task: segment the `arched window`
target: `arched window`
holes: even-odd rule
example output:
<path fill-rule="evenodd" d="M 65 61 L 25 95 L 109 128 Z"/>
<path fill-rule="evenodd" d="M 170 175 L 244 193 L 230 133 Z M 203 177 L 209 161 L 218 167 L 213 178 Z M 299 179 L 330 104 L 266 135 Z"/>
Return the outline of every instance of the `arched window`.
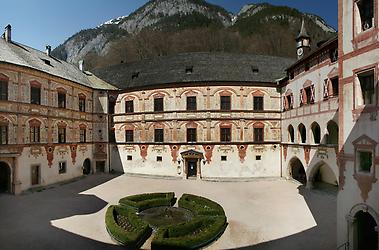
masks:
<path fill-rule="evenodd" d="M 254 129 L 254 142 L 263 142 L 264 140 L 264 124 L 260 122 L 256 122 L 258 123 L 254 123 L 253 127 Z"/>
<path fill-rule="evenodd" d="M 295 138 L 294 133 L 294 129 L 292 125 L 289 125 L 288 130 L 288 137 L 290 142 L 294 143 Z"/>
<path fill-rule="evenodd" d="M 327 125 L 327 131 L 328 131 L 326 143 L 328 144 L 332 144 L 337 145 L 338 143 L 338 137 L 339 129 L 337 124 L 333 121 L 329 121 Z"/>
<path fill-rule="evenodd" d="M 321 130 L 319 124 L 317 122 L 313 122 L 315 123 L 312 123 L 311 128 L 313 137 L 313 141 L 315 144 L 319 144 L 321 140 Z"/>
<path fill-rule="evenodd" d="M 304 124 L 301 123 L 298 127 L 299 138 L 300 138 L 301 143 L 306 143 L 306 129 L 304 125 Z"/>

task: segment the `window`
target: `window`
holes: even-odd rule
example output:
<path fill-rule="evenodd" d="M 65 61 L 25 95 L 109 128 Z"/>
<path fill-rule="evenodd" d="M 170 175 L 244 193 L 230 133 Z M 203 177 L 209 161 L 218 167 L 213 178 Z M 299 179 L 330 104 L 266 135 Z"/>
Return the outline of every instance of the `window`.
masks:
<path fill-rule="evenodd" d="M 8 81 L 2 80 L 0 80 L 0 100 L 8 100 Z"/>
<path fill-rule="evenodd" d="M 254 96 L 253 99 L 254 107 L 254 111 L 261 111 L 265 108 L 263 108 L 264 103 L 264 99 L 263 96 Z"/>
<path fill-rule="evenodd" d="M 41 101 L 41 88 L 36 86 L 31 86 L 30 92 L 32 93 L 30 93 L 31 99 L 31 104 L 35 104 L 40 105 Z"/>
<path fill-rule="evenodd" d="M 63 174 L 66 173 L 67 169 L 66 164 L 66 162 L 59 162 L 59 174 Z"/>
<path fill-rule="evenodd" d="M 301 141 L 301 143 L 306 143 L 306 129 L 304 125 L 302 124 L 301 124 L 298 126 L 298 130 Z"/>
<path fill-rule="evenodd" d="M 196 96 L 187 96 L 187 111 L 192 111 L 197 110 L 197 103 Z"/>
<path fill-rule="evenodd" d="M 197 140 L 197 129 L 195 128 L 187 128 L 187 142 L 196 142 Z"/>
<path fill-rule="evenodd" d="M 193 72 L 193 66 L 187 66 L 185 72 L 186 70 L 186 74 L 192 74 Z"/>
<path fill-rule="evenodd" d="M 157 156 L 156 159 L 157 162 L 162 162 L 163 158 L 162 160 L 162 156 Z"/>
<path fill-rule="evenodd" d="M 64 127 L 59 127 L 58 130 L 58 143 L 65 143 L 66 141 L 66 128 Z"/>
<path fill-rule="evenodd" d="M 262 142 L 264 139 L 264 129 L 262 128 L 254 128 L 254 142 Z"/>
<path fill-rule="evenodd" d="M 229 96 L 221 96 L 220 100 L 221 102 L 221 110 L 231 110 L 231 97 Z"/>
<path fill-rule="evenodd" d="M 289 138 L 290 142 L 294 143 L 294 129 L 292 125 L 291 124 L 288 128 Z"/>
<path fill-rule="evenodd" d="M 358 154 L 359 170 L 363 172 L 368 172 L 368 174 L 371 170 L 373 160 L 373 156 L 372 152 L 368 151 L 359 151 L 357 152 Z"/>
<path fill-rule="evenodd" d="M 162 129 L 155 129 L 154 137 L 154 141 L 157 142 L 164 142 L 164 130 Z"/>
<path fill-rule="evenodd" d="M 132 161 L 132 155 L 127 155 L 127 161 Z"/>
<path fill-rule="evenodd" d="M 86 100 L 85 96 L 79 96 L 79 111 L 81 112 L 85 112 L 86 110 Z"/>
<path fill-rule="evenodd" d="M 66 94 L 63 92 L 58 92 L 58 108 L 66 108 Z"/>
<path fill-rule="evenodd" d="M 231 129 L 229 128 L 221 128 L 220 131 L 220 141 L 223 142 L 230 142 L 231 140 Z"/>
<path fill-rule="evenodd" d="M 160 112 L 164 111 L 164 109 L 163 98 L 155 98 L 154 101 L 154 111 L 156 112 Z"/>
<path fill-rule="evenodd" d="M 333 94 L 332 92 L 332 96 L 338 96 L 339 90 L 339 81 L 338 77 L 334 77 L 336 78 L 331 79 Z"/>
<path fill-rule="evenodd" d="M 361 91 L 362 95 L 362 101 L 364 105 L 373 104 L 374 102 L 374 72 L 372 69 L 371 71 L 365 72 L 358 75 L 360 86 Z"/>
<path fill-rule="evenodd" d="M 31 125 L 30 128 L 30 142 L 32 143 L 36 143 L 40 142 L 40 126 L 38 125 Z"/>
<path fill-rule="evenodd" d="M 314 102 L 314 89 L 313 85 L 304 89 L 305 90 L 306 100 L 306 104 L 313 104 Z"/>
<path fill-rule="evenodd" d="M 6 124 L 0 124 L 0 145 L 4 145 L 8 144 L 8 125 Z"/>
<path fill-rule="evenodd" d="M 134 101 L 132 100 L 128 100 L 130 101 L 126 101 L 125 104 L 125 113 L 133 113 L 134 111 Z"/>
<path fill-rule="evenodd" d="M 319 144 L 321 141 L 321 130 L 319 124 L 317 124 L 316 122 L 311 125 L 312 135 L 313 133 L 313 139 L 315 144 Z"/>
<path fill-rule="evenodd" d="M 372 0 L 360 0 L 356 2 L 359 12 L 359 20 L 357 20 L 361 25 L 362 26 L 357 28 L 359 28 L 362 30 L 360 31 L 365 31 L 373 27 L 374 23 L 374 1 Z"/>
<path fill-rule="evenodd" d="M 132 130 L 125 130 L 125 134 L 126 142 L 133 142 L 134 140 L 134 131 Z"/>
<path fill-rule="evenodd" d="M 285 96 L 283 101 L 284 101 L 283 105 L 284 107 L 284 111 L 293 109 L 294 102 L 293 93 L 290 92 L 290 93 Z"/>
<path fill-rule="evenodd" d="M 260 161 L 261 159 L 261 155 L 257 155 L 256 158 L 257 161 Z"/>
<path fill-rule="evenodd" d="M 221 156 L 221 161 L 227 161 L 227 156 Z"/>
<path fill-rule="evenodd" d="M 31 185 L 36 185 L 40 184 L 40 166 L 38 165 L 33 165 L 35 166 L 31 166 Z"/>
<path fill-rule="evenodd" d="M 82 127 L 84 128 L 80 128 L 80 141 L 81 143 L 85 143 L 86 141 L 86 128 Z"/>

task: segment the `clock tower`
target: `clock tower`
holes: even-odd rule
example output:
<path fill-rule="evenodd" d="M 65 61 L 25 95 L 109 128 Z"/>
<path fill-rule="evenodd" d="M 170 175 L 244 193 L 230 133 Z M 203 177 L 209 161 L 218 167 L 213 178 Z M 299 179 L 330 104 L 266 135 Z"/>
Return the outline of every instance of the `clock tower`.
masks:
<path fill-rule="evenodd" d="M 305 23 L 303 18 L 300 32 L 296 39 L 297 52 L 297 56 L 298 60 L 302 59 L 304 56 L 305 55 L 309 53 L 311 49 L 310 44 L 310 36 L 309 36 L 305 27 Z"/>

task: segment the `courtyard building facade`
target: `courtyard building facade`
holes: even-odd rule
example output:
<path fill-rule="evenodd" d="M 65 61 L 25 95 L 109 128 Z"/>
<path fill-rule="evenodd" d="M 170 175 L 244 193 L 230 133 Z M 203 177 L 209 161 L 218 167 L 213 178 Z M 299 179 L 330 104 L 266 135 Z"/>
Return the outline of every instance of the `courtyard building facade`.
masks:
<path fill-rule="evenodd" d="M 378 146 L 379 75 L 379 15 L 378 0 L 338 0 L 338 34 L 327 41 L 320 42 L 315 50 L 311 51 L 311 40 L 304 21 L 294 44 L 297 48 L 297 60 L 270 56 L 226 53 L 187 53 L 118 65 L 96 70 L 92 73 L 84 70 L 82 61 L 78 67 L 53 57 L 49 46 L 42 52 L 12 41 L 10 24 L 5 29 L 4 38 L 0 40 L 0 192 L 18 194 L 23 191 L 97 172 L 121 172 L 129 175 L 181 179 L 216 180 L 246 180 L 265 177 L 294 179 L 311 189 L 326 184 L 339 188 L 337 203 L 337 249 L 378 249 L 379 221 Z"/>

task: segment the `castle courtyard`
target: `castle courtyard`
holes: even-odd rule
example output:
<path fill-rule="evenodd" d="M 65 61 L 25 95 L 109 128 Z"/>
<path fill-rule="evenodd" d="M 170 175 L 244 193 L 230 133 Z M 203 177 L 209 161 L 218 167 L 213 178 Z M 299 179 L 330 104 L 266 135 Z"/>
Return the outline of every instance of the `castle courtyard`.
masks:
<path fill-rule="evenodd" d="M 309 190 L 295 182 L 282 179 L 259 179 L 247 182 L 212 182 L 196 180 L 160 179 L 135 177 L 124 175 L 114 175 L 98 174 L 84 177 L 71 182 L 49 186 L 42 190 L 36 190 L 17 196 L 4 194 L 0 196 L 0 235 L 1 249 L 123 249 L 113 243 L 106 231 L 104 219 L 106 209 L 109 205 L 116 204 L 120 198 L 134 194 L 152 192 L 174 191 L 178 198 L 184 193 L 190 193 L 206 197 L 215 201 L 222 205 L 226 213 L 229 225 L 223 235 L 206 249 L 336 249 L 336 191 L 328 187 Z M 142 248 L 147 249 L 150 245 L 149 239 Z"/>

